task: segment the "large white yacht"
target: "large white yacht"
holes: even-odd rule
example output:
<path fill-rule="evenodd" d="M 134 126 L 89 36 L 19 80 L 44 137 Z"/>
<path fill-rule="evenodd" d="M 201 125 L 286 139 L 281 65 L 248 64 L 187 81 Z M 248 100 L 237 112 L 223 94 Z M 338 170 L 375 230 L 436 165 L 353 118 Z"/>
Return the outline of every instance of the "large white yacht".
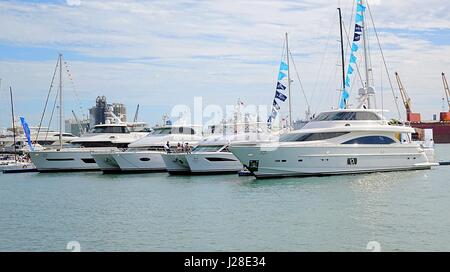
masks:
<path fill-rule="evenodd" d="M 168 142 L 172 149 L 175 150 L 178 143 L 184 145 L 187 143 L 191 148 L 197 145 L 197 142 L 202 139 L 202 134 L 200 129 L 196 129 L 195 126 L 161 126 L 153 128 L 153 132 L 145 137 L 130 144 L 126 151 L 118 151 L 92 152 L 93 157 L 101 169 L 104 173 L 123 172 L 142 172 L 165 171 L 166 167 L 161 155 L 165 153 L 164 145 Z"/>
<path fill-rule="evenodd" d="M 434 160 L 434 150 L 431 144 L 422 144 L 411 140 L 414 129 L 408 126 L 390 124 L 383 117 L 380 111 L 367 109 L 343 109 L 323 112 L 301 129 L 281 135 L 278 141 L 233 142 L 230 146 L 231 151 L 257 178 L 270 177 L 322 175 L 361 173 L 387 171 L 429 169 L 436 164 Z"/>
<path fill-rule="evenodd" d="M 264 133 L 244 133 L 246 134 L 228 135 L 214 135 L 203 138 L 191 152 L 171 153 L 163 154 L 162 156 L 168 172 L 171 174 L 201 174 L 224 173 L 236 173 L 243 169 L 243 164 L 228 150 L 229 144 L 236 141 L 263 140 L 268 140 L 274 137 L 270 134 Z"/>
<path fill-rule="evenodd" d="M 129 144 L 145 136 L 149 133 L 145 131 L 139 132 L 130 132 L 126 123 L 118 124 L 104 124 L 96 125 L 90 132 L 71 142 L 72 147 L 54 150 L 30 151 L 31 159 L 39 172 L 60 171 L 74 171 L 101 170 L 91 155 L 91 152 L 102 150 L 118 150 L 123 148 L 127 148 Z"/>

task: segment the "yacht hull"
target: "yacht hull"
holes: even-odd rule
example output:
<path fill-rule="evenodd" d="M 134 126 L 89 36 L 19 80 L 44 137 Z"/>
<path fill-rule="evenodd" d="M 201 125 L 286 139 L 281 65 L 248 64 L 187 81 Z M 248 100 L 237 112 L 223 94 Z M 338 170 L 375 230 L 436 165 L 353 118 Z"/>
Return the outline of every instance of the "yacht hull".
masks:
<path fill-rule="evenodd" d="M 114 154 L 114 159 L 120 168 L 122 172 L 144 172 L 167 171 L 163 160 L 161 156 L 162 152 L 158 151 L 127 151 L 125 152 L 118 152 Z"/>
<path fill-rule="evenodd" d="M 118 173 L 122 172 L 122 171 L 115 159 L 115 152 L 92 152 L 91 155 L 94 159 L 100 169 L 104 173 Z"/>
<path fill-rule="evenodd" d="M 162 158 L 165 164 L 165 166 L 169 174 L 188 174 L 190 173 L 190 169 L 187 161 L 185 157 L 185 153 L 171 153 L 167 154 L 162 154 Z"/>
<path fill-rule="evenodd" d="M 68 150 L 54 151 L 56 150 L 48 151 L 36 151 L 30 152 L 30 156 L 33 163 L 36 167 L 39 172 L 61 172 L 84 171 L 96 171 L 101 170 L 97 164 L 91 154 L 92 150 L 86 149 L 80 150 Z"/>
<path fill-rule="evenodd" d="M 189 166 L 191 174 L 197 174 L 220 173 L 236 173 L 241 170 L 242 170 L 243 166 L 241 162 L 231 153 L 225 152 L 207 152 L 203 153 L 198 153 L 186 154 L 185 158 Z"/>
<path fill-rule="evenodd" d="M 393 171 L 416 170 L 428 169 L 437 164 L 429 161 L 425 151 L 416 145 L 405 145 L 394 147 L 371 146 L 369 147 L 355 146 L 341 147 L 335 146 L 319 147 L 321 146 L 311 147 L 279 147 L 237 146 L 232 146 L 231 150 L 249 171 L 258 178 L 282 177 L 335 175 L 365 173 Z"/>

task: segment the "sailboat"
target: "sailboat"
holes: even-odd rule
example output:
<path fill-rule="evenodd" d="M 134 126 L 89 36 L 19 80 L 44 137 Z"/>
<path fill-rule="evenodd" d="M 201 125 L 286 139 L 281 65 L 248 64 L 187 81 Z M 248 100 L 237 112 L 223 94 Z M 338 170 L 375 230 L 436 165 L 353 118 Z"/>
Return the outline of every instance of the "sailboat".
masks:
<path fill-rule="evenodd" d="M 131 143 L 147 135 L 149 132 L 138 132 L 130 131 L 127 124 L 120 121 L 120 119 L 111 112 L 110 113 L 113 117 L 113 122 L 109 122 L 97 125 L 89 132 L 78 138 L 71 140 L 69 147 L 64 146 L 63 135 L 63 114 L 62 61 L 63 57 L 61 53 L 58 58 L 59 74 L 59 118 L 59 148 L 55 150 L 54 149 L 36 150 L 30 152 L 31 159 L 39 172 L 62 172 L 101 170 L 90 153 L 102 150 L 117 150 L 120 148 L 125 148 Z"/>
<path fill-rule="evenodd" d="M 434 161 L 434 150 L 432 144 L 423 144 L 412 141 L 411 135 L 416 131 L 409 126 L 393 124 L 384 118 L 383 111 L 375 108 L 375 89 L 370 85 L 369 76 L 369 66 L 367 44 L 367 27 L 365 23 L 365 15 L 367 6 L 363 0 L 357 0 L 355 23 L 355 30 L 347 75 L 343 77 L 343 88 L 339 103 L 339 109 L 322 112 L 315 118 L 301 129 L 288 132 L 280 137 L 278 141 L 233 142 L 230 146 L 230 150 L 253 175 L 258 178 L 275 177 L 313 176 L 364 173 L 406 170 L 418 170 L 429 169 L 433 166 L 437 165 Z M 358 42 L 363 39 L 363 55 L 365 70 L 365 80 L 362 87 L 359 91 L 359 105 L 355 108 L 350 108 L 349 103 L 350 94 L 348 90 L 351 82 L 350 77 L 356 64 L 356 52 L 359 48 Z"/>
<path fill-rule="evenodd" d="M 16 140 L 16 136 L 15 117 L 14 109 L 13 96 L 12 87 L 10 87 L 10 96 L 11 108 L 12 124 L 13 136 L 14 142 L 13 140 L 14 154 L 14 161 L 7 162 L 0 165 L 0 170 L 4 173 L 30 172 L 34 172 L 36 170 L 33 164 L 29 161 L 27 156 L 18 156 Z"/>

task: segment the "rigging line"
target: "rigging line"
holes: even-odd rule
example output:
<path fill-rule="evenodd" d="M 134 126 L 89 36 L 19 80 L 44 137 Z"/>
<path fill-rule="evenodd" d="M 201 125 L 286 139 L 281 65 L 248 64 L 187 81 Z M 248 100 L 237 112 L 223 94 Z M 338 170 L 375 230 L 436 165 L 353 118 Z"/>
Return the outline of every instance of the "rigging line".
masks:
<path fill-rule="evenodd" d="M 64 61 L 65 69 L 66 67 L 66 72 L 70 82 L 71 82 L 72 87 L 75 98 L 82 115 L 83 118 L 84 114 L 84 109 L 79 98 L 78 92 L 76 90 L 75 84 L 73 79 L 71 75 L 72 75 L 69 68 L 69 63 L 66 61 Z"/>
<path fill-rule="evenodd" d="M 379 47 L 383 62 L 387 75 L 387 76 L 392 93 L 395 103 L 399 119 L 401 119 L 401 115 L 398 103 L 397 97 L 395 94 L 394 88 L 392 82 L 387 65 L 385 58 L 384 53 L 382 49 L 378 34 L 374 21 L 372 14 L 371 9 L 368 2 L 366 2 L 366 3 L 369 13 L 373 27 L 374 31 L 377 41 Z"/>
<path fill-rule="evenodd" d="M 48 127 L 46 132 L 45 141 L 47 140 L 48 135 L 52 121 L 54 114 L 55 110 L 59 95 L 59 92 L 56 92 L 56 94 L 53 106 L 52 112 L 49 120 Z"/>
<path fill-rule="evenodd" d="M 329 25 L 328 35 L 327 33 L 327 39 L 325 45 L 325 52 L 322 56 L 320 63 L 319 68 L 312 91 L 310 98 L 310 101 L 314 101 L 313 99 L 317 89 L 319 80 L 322 70 L 325 59 L 327 57 L 328 53 L 331 36 L 331 33 L 332 29 L 334 26 L 331 22 Z M 332 19 L 331 15 L 330 18 Z"/>
<path fill-rule="evenodd" d="M 291 57 L 291 58 L 294 68 L 297 78 L 298 79 L 301 90 L 305 99 L 305 101 L 308 107 L 308 112 L 310 109 L 310 105 L 305 92 L 302 82 L 301 82 L 299 74 L 293 57 L 291 50 L 289 50 L 289 54 Z"/>
<path fill-rule="evenodd" d="M 40 132 L 43 120 L 45 116 L 46 108 L 47 110 L 48 103 L 53 85 L 57 70 L 59 66 L 59 59 L 58 57 L 54 71 L 51 82 L 48 92 L 45 104 L 44 109 L 41 116 L 35 141 L 37 142 Z"/>

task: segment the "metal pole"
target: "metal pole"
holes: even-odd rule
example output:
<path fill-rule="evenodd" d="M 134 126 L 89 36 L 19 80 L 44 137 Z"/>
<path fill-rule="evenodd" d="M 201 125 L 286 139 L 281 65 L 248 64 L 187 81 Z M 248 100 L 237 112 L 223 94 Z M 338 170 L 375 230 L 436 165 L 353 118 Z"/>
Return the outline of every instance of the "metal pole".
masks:
<path fill-rule="evenodd" d="M 291 92 L 291 88 L 290 69 L 289 52 L 288 37 L 288 33 L 286 33 L 286 43 L 287 57 L 288 75 L 288 96 L 289 116 L 289 131 L 293 130 L 292 129 L 292 105 L 291 101 L 292 99 Z"/>
<path fill-rule="evenodd" d="M 14 148 L 14 156 L 15 162 L 17 162 L 17 158 L 16 141 L 16 133 L 14 113 L 14 109 L 13 96 L 12 88 L 10 85 L 10 96 L 11 106 L 12 122 L 13 134 L 13 138 L 14 144 L 13 142 Z"/>
<path fill-rule="evenodd" d="M 60 130 L 59 137 L 60 145 L 60 149 L 64 148 L 63 147 L 62 137 L 63 123 L 63 109 L 62 105 L 63 101 L 62 86 L 62 54 L 59 54 L 60 73 L 59 74 L 59 90 L 60 96 L 59 94 L 60 117 L 59 132 Z"/>
<path fill-rule="evenodd" d="M 368 95 L 369 81 L 369 66 L 368 61 L 369 61 L 368 57 L 367 44 L 367 29 L 364 16 L 364 10 L 362 13 L 363 20 L 362 18 L 363 37 L 364 55 L 365 72 L 366 82 L 366 83 L 364 87 L 367 97 L 368 105 L 369 110 L 372 107 L 371 102 L 371 98 L 369 94 Z M 362 0 L 361 1 L 362 6 L 364 3 L 364 1 Z"/>
<path fill-rule="evenodd" d="M 341 8 L 338 8 L 339 14 L 340 31 L 340 35 L 341 55 L 342 73 L 342 88 L 341 97 L 346 87 L 345 84 L 345 63 L 344 54 L 343 35 L 343 28 L 342 19 Z"/>

